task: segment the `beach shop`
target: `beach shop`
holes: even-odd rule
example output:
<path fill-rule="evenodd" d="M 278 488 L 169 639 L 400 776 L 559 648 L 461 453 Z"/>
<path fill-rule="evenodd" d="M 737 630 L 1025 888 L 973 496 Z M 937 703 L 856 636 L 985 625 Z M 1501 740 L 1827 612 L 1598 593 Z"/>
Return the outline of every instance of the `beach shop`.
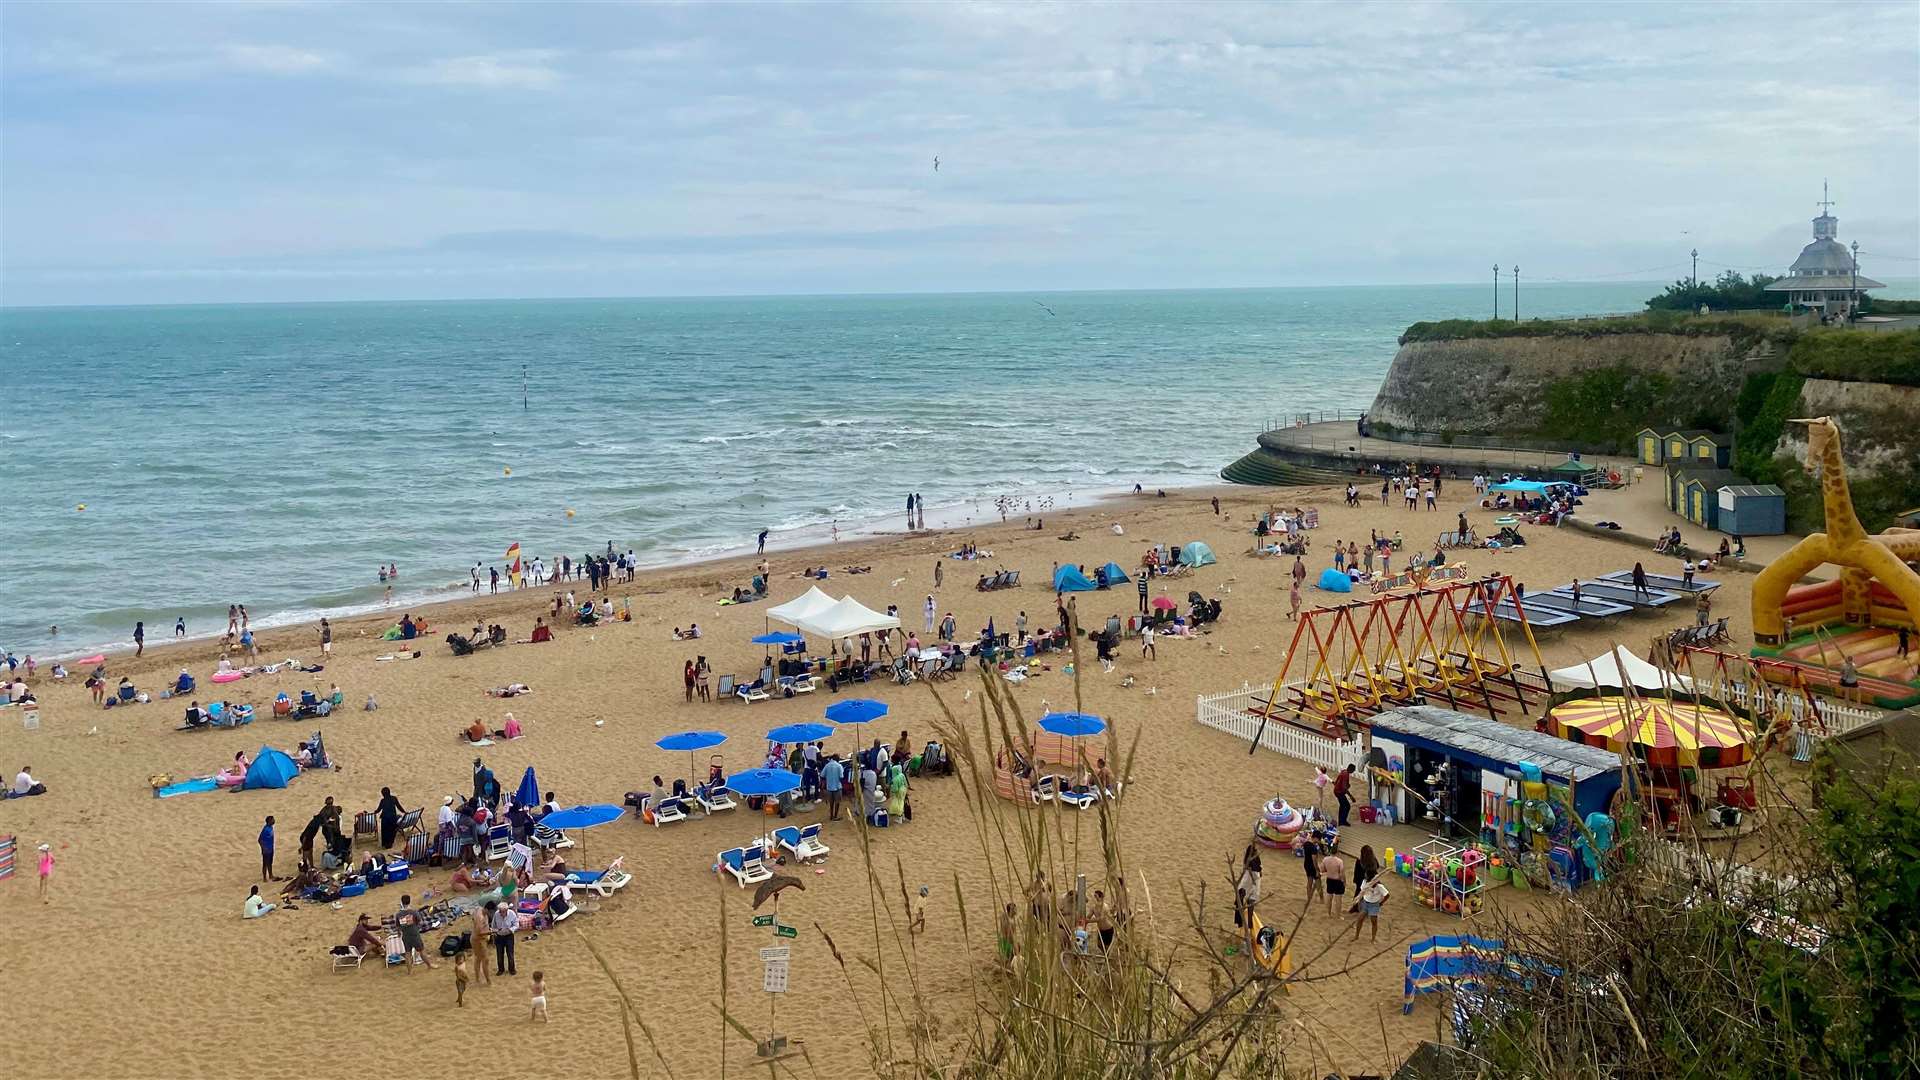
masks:
<path fill-rule="evenodd" d="M 1369 774 L 1376 780 L 1376 797 L 1393 820 L 1412 822 L 1463 842 L 1546 861 L 1554 882 L 1571 888 L 1592 876 L 1578 852 L 1577 822 L 1608 813 L 1622 779 L 1616 754 L 1487 718 L 1422 704 L 1387 709 L 1370 718 Z"/>

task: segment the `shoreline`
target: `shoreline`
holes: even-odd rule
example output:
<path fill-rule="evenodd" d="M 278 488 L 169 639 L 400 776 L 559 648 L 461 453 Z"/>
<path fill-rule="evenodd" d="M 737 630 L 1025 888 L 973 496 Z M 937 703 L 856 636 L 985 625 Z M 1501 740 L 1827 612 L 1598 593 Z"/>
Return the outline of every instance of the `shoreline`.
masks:
<path fill-rule="evenodd" d="M 982 496 L 937 506 L 926 516 L 927 526 L 910 532 L 899 531 L 897 516 L 890 527 L 884 518 L 870 518 L 847 527 L 836 540 L 833 536 L 834 522 L 801 525 L 783 530 L 770 530 L 767 557 L 831 550 L 838 545 L 913 538 L 938 533 L 1003 525 L 996 517 L 995 499 Z M 483 597 L 506 598 L 508 589 L 496 595 L 470 589 L 467 581 L 455 580 L 406 592 L 396 589 L 393 602 L 375 601 L 320 608 L 304 607 L 249 619 L 265 659 L 268 654 L 263 634 L 303 628 L 315 630 L 323 617 L 337 628 L 392 614 L 393 621 L 406 611 L 430 611 Z M 1153 499 L 1152 491 L 1165 490 L 1169 496 L 1242 487 L 1216 478 L 1213 484 L 1157 488 L 1142 480 L 1149 494 L 1134 496 L 1131 486 L 1035 493 L 1033 500 L 1053 504 L 1031 516 L 1059 517 L 1129 498 Z M 640 561 L 635 584 L 646 576 L 694 570 L 740 559 L 749 568 L 760 559 L 751 539 L 720 551 L 657 562 Z M 41 665 L 101 654 L 111 659 L 132 657 L 135 648 L 128 637 L 115 642 L 90 642 L 33 652 L 0 642 L 22 660 L 30 655 Z M 150 622 L 146 647 L 155 651 L 199 645 L 218 646 L 226 631 L 189 633 L 185 638 L 174 638 L 171 623 Z M 544 557 L 540 551 L 524 544 L 525 558 Z M 1006 524 L 1031 515 L 1009 510 Z M 563 588 L 585 583 L 585 577 L 558 584 Z M 515 594 L 550 587 L 538 585 L 511 591 Z M 798 546 L 775 546 L 783 537 Z"/>
<path fill-rule="evenodd" d="M 376 637 L 408 612 L 427 616 L 431 630 L 414 647 L 443 646 L 446 627 L 465 622 L 463 617 L 447 618 L 453 612 L 494 608 L 479 620 L 548 615 L 554 591 L 570 589 L 585 597 L 584 578 L 491 593 L 447 586 L 452 595 L 381 606 L 378 610 L 303 615 L 276 622 L 272 617 L 251 622 L 262 664 L 296 658 L 309 660 L 318 655 L 318 624 L 323 617 L 330 621 L 337 644 Z M 869 552 L 875 559 L 901 553 L 894 546 L 1019 526 L 1022 522 L 1010 512 L 1007 521 L 969 519 L 957 524 L 934 524 L 909 532 L 878 529 L 843 536 L 838 540 L 822 537 L 796 547 L 769 549 L 764 556 L 770 564 L 767 600 L 756 603 L 780 604 L 783 591 L 804 592 L 806 585 L 822 583 L 798 576 L 801 568 L 823 564 L 829 569 L 826 591 L 836 591 L 839 581 L 871 579 L 841 572 L 845 559 L 825 557 L 832 552 Z M 715 590 L 717 599 L 736 585 L 747 585 L 761 557 L 756 551 L 639 568 L 633 581 L 601 593 L 606 596 L 639 597 L 694 585 Z M 1224 497 L 1227 492 L 1288 491 L 1305 500 L 1319 494 L 1319 488 L 1261 488 L 1222 482 L 1210 485 L 1148 490 L 1136 496 L 1130 488 L 1098 493 L 1082 504 L 1052 507 L 1043 520 L 1060 522 L 1030 534 L 1051 539 L 1063 531 L 1087 527 L 1089 516 L 1108 517 L 1112 509 L 1136 504 L 1150 506 L 1187 498 Z M 176 638 L 157 639 L 149 636 L 146 651 L 136 658 L 131 643 L 34 657 L 41 667 L 98 652 L 110 663 L 139 665 L 130 670 L 184 656 L 210 663 L 222 655 L 224 631 Z M 280 644 L 296 634 L 305 641 L 289 650 Z M 952 548 L 938 545 L 924 553 L 943 557 Z M 634 600 L 636 624 L 644 619 L 641 601 Z M 1007 560 L 982 558 L 979 563 L 997 565 Z M 1051 595 L 1050 582 L 1038 583 L 1044 595 Z M 1161 538 L 1139 537 L 1141 543 Z"/>

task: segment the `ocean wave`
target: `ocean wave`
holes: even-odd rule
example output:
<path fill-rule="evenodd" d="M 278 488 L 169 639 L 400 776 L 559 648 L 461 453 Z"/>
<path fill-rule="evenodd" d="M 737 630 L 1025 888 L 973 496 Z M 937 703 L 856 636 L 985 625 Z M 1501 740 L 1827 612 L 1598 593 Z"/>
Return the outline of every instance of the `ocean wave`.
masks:
<path fill-rule="evenodd" d="M 703 436 L 696 440 L 698 444 L 717 444 L 724 445 L 740 441 L 747 441 L 774 438 L 784 433 L 784 429 L 772 429 L 764 431 L 756 431 L 730 435 L 717 435 Z"/>

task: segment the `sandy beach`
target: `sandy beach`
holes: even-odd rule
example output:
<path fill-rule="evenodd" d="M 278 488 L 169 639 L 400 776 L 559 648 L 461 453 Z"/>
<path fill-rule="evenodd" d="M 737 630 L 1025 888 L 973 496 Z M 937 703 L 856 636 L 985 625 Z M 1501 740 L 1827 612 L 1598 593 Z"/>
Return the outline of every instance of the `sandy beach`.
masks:
<path fill-rule="evenodd" d="M 741 844 L 764 821 L 743 811 L 656 829 L 631 817 L 584 833 L 578 865 L 622 855 L 637 880 L 595 909 L 519 946 L 519 977 L 476 986 L 457 1010 L 449 969 L 331 973 L 326 950 L 345 941 L 357 913 L 389 914 L 403 893 L 445 895 L 449 870 L 417 868 L 413 880 L 352 900 L 241 920 L 241 905 L 260 870 L 255 837 L 266 814 L 278 817 L 280 872 L 294 868 L 300 827 L 330 794 L 351 814 L 372 808 L 383 785 L 430 817 L 444 795 L 467 792 L 477 753 L 509 789 L 530 764 L 562 805 L 611 801 L 687 770 L 687 756 L 655 749 L 654 739 L 686 728 L 719 729 L 729 771 L 760 764 L 767 727 L 819 717 L 830 693 L 751 704 L 683 701 L 681 665 L 702 652 L 720 674 L 758 669 L 765 605 L 715 604 L 752 574 L 753 558 L 652 572 L 607 592 L 634 608 L 633 623 L 557 629 L 555 641 L 452 657 L 445 632 L 498 621 L 518 640 L 552 604 L 552 587 L 433 606 L 417 661 L 377 663 L 396 646 L 376 636 L 400 614 L 340 621 L 324 673 L 258 676 L 222 688 L 261 714 L 242 729 L 179 733 L 182 701 L 99 711 L 79 682 L 35 678 L 42 727 L 23 731 L 18 709 L 0 710 L 0 769 L 30 764 L 49 795 L 0 803 L 0 832 L 17 835 L 22 854 L 0 902 L 16 941 L 4 962 L 13 1032 L 0 1048 L 0 1072 L 10 1077 L 334 1077 L 381 1071 L 499 1071 L 501 1058 L 565 1063 L 580 1076 L 623 1075 L 628 1067 L 617 998 L 583 939 L 589 939 L 639 1005 L 675 1076 L 702 1077 L 740 1071 L 753 1046 L 721 1023 L 719 921 L 728 919 L 730 1008 L 751 1025 L 765 1020 L 756 947 L 774 942 L 749 925 L 749 895 L 711 873 L 715 852 Z M 825 588 L 879 609 L 897 603 L 905 626 L 918 631 L 926 595 L 957 618 L 963 640 L 990 618 L 1007 630 L 1023 609 L 1036 629 L 1055 616 L 1047 576 L 1054 562 L 1135 567 L 1146 544 L 1206 541 L 1221 561 L 1166 585 L 1178 600 L 1193 588 L 1224 602 L 1223 620 L 1204 637 L 1159 640 L 1156 661 L 1124 641 L 1115 672 L 1083 671 L 1084 703 L 1140 747 L 1119 813 L 1131 865 L 1159 906 L 1155 918 L 1180 920 L 1179 893 L 1207 884 L 1213 925 L 1232 927 L 1227 871 L 1263 802 L 1277 794 L 1311 802 L 1311 765 L 1247 747 L 1195 722 L 1195 696 L 1273 679 L 1289 638 L 1286 560 L 1249 557 L 1251 522 L 1269 505 L 1317 507 L 1316 556 L 1342 541 L 1402 530 L 1412 551 L 1450 527 L 1471 489 L 1448 480 L 1436 512 L 1380 505 L 1376 494 L 1347 509 L 1336 489 L 1223 488 L 1124 498 L 1048 517 L 1043 532 L 996 524 L 769 553 L 772 604 L 804 592 L 801 567 L 827 565 Z M 783 902 L 783 920 L 800 928 L 779 1026 L 804 1041 L 818 1075 L 856 1077 L 873 1073 L 855 999 L 876 990 L 858 962 L 875 954 L 870 890 L 849 824 L 827 827 L 833 857 Z M 910 887 L 932 885 L 927 930 L 910 957 L 923 994 L 957 1016 L 970 1009 L 969 972 L 990 966 L 990 941 L 963 942 L 952 893 L 957 878 L 976 911 L 994 903 L 957 780 L 915 781 L 913 822 L 873 836 L 889 897 L 896 858 Z M 1331 1068 L 1383 1066 L 1435 1030 L 1431 1004 L 1401 1016 L 1402 948 L 1293 994 Z M 1460 552 L 1473 575 L 1504 571 L 1536 591 L 1646 561 L 1656 571 L 1678 566 L 1627 545 L 1567 530 L 1526 528 L 1529 544 L 1510 553 Z M 266 743 L 286 750 L 317 728 L 341 770 L 298 777 L 286 789 L 152 798 L 149 775 L 202 776 Z M 862 687 L 893 710 L 862 737 L 929 739 L 936 691 L 956 707 L 978 675 L 951 683 Z M 1580 661 L 1615 640 L 1642 654 L 1654 633 L 1691 620 L 1690 609 L 1565 633 L 1541 643 L 1548 667 Z M 196 674 L 205 701 L 218 646 L 196 643 L 110 658 L 109 671 L 156 693 L 183 667 Z M 315 722 L 272 719 L 272 695 L 333 684 L 345 693 L 346 710 Z M 1460 926 L 1414 904 L 1402 889 L 1381 918 L 1381 945 Z M 1269 858 L 1262 910 L 1279 919 L 1298 909 L 1305 883 L 1295 860 Z M 1057 668 L 1010 690 L 1029 718 L 1072 700 L 1072 681 Z M 1582 515 L 1616 518 L 1649 534 L 1662 524 L 1635 491 L 1596 495 Z M 322 662 L 314 628 L 262 631 L 262 658 Z M 1744 640 L 1751 574 L 1727 573 L 1714 608 Z M 511 709 L 528 735 L 476 751 L 455 736 L 476 718 L 495 728 Z M 1132 588 L 1077 595 L 1083 624 L 1136 610 Z M 1317 903 L 1306 918 L 1296 958 L 1353 929 Z M 1417 843 L 1417 829 L 1355 826 L 1345 848 Z M 44 841 L 58 858 L 48 905 L 36 900 L 31 851 Z M 527 1023 L 528 973 L 545 970 L 552 1024 Z M 976 575 L 1002 567 L 1021 570 L 1026 588 L 977 593 Z M 1378 951 L 1341 942 L 1322 961 L 1336 968 Z M 821 933 L 832 934 L 856 974 L 849 988 Z M 518 681 L 533 695 L 499 702 L 484 690 Z M 945 556 L 969 541 L 993 557 L 966 563 Z M 706 637 L 676 642 L 670 632 L 697 621 Z M 642 1075 L 667 1075 L 642 1046 Z M 1500 892 L 1499 906 L 1551 902 Z M 1494 514 L 1474 507 L 1468 517 L 1486 531 Z"/>

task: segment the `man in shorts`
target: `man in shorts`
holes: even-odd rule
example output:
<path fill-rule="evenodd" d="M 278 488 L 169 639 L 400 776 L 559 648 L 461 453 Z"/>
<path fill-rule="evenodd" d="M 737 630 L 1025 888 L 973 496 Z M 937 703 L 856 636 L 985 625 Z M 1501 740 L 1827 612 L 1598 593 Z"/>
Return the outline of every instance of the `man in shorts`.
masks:
<path fill-rule="evenodd" d="M 400 907 L 396 915 L 396 924 L 401 936 L 405 961 L 410 965 L 418 957 L 417 962 L 426 966 L 431 970 L 434 966 L 428 958 L 422 931 L 423 918 L 419 912 L 411 907 L 411 895 L 402 895 L 400 902 Z"/>

